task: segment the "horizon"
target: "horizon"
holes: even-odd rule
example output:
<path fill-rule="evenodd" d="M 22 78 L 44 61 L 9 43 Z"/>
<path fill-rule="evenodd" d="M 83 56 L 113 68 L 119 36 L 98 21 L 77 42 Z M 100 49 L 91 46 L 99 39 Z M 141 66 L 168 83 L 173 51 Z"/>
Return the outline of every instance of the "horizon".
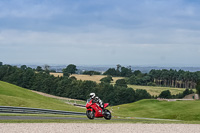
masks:
<path fill-rule="evenodd" d="M 128 65 L 120 65 L 123 67 L 127 67 L 127 68 L 131 67 L 132 71 L 139 70 L 143 73 L 147 73 L 153 69 L 158 70 L 166 69 L 168 70 L 172 69 L 173 70 L 181 70 L 193 72 L 197 72 L 200 71 L 200 67 L 196 66 L 197 67 L 193 66 L 150 66 Z M 75 64 L 78 70 L 93 71 L 95 71 L 104 72 L 110 68 L 117 68 L 117 65 L 77 65 Z M 44 67 L 45 65 L 49 65 L 51 70 L 56 70 L 56 72 L 62 72 L 62 69 L 67 67 L 70 64 L 58 64 L 54 65 L 48 64 L 28 64 L 6 64 L 9 65 L 20 67 L 23 65 L 26 65 L 27 67 L 36 68 L 38 66 Z"/>
<path fill-rule="evenodd" d="M 29 63 L 25 64 L 26 63 L 22 64 L 24 63 L 6 63 L 2 62 L 5 66 L 5 64 L 10 65 L 17 66 L 15 65 L 20 66 L 24 65 L 31 66 L 42 66 L 46 65 L 53 66 L 68 66 L 69 64 L 73 64 L 77 66 L 83 66 L 83 67 L 85 66 L 88 67 L 86 66 L 91 67 L 89 66 L 98 67 L 116 67 L 118 64 L 75 64 L 73 63 L 63 64 L 65 63 L 61 64 L 56 64 L 40 63 L 33 64 Z M 182 68 L 187 67 L 185 68 L 189 67 L 200 68 L 200 66 L 198 65 L 192 65 L 194 66 L 185 65 L 180 66 L 174 65 L 155 65 L 157 64 L 153 65 L 130 65 L 124 64 L 120 64 L 119 65 L 122 65 L 120 66 L 126 67 L 130 67 L 128 66 L 135 67 L 159 67 L 163 68 L 161 67 L 171 68 L 178 67 L 176 68 L 180 67 L 184 67 Z"/>

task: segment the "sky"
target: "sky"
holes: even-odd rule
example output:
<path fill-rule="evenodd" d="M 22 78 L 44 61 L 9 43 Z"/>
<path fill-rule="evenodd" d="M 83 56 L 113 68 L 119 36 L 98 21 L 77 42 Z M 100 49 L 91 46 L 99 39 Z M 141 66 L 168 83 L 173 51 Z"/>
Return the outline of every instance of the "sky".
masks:
<path fill-rule="evenodd" d="M 91 65 L 114 65 L 118 64 L 125 65 L 150 66 L 187 66 L 196 67 L 200 66 L 200 0 L 0 0 L 0 61 L 6 64 L 47 64 L 51 65 L 62 64 Z"/>

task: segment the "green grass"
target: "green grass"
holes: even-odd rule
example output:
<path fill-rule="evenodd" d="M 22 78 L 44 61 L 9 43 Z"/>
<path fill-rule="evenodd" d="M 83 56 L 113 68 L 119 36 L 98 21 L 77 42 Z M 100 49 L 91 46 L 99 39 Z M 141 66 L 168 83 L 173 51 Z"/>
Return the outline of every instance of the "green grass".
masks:
<path fill-rule="evenodd" d="M 175 101 L 171 102 L 165 101 L 152 100 L 148 100 L 144 99 L 146 100 L 141 100 L 137 102 L 128 104 L 125 104 L 117 106 L 112 107 L 113 109 L 113 115 L 117 116 L 130 117 L 141 117 L 152 118 L 169 119 L 173 119 L 189 121 L 200 121 L 200 111 L 199 113 L 200 107 L 200 102 L 199 100 L 195 101 Z"/>
<path fill-rule="evenodd" d="M 86 119 L 85 120 L 79 119 L 81 120 L 76 119 L 72 120 L 74 119 L 31 119 L 27 120 L 0 120 L 0 123 L 101 123 L 105 124 L 122 123 L 133 123 L 150 124 L 200 124 L 200 121 L 173 121 L 157 120 L 147 120 L 131 119 L 113 119 L 109 120 L 101 119 L 96 119 L 92 120 Z"/>
<path fill-rule="evenodd" d="M 124 120 L 119 120 L 107 121 L 103 119 L 87 120 L 53 120 L 55 119 L 47 120 L 0 120 L 0 123 L 22 123 L 27 122 L 32 123 L 45 122 L 51 122 L 74 123 L 72 122 L 79 123 L 83 123 L 81 122 L 88 123 L 187 123 L 194 124 L 192 123 L 200 124 L 200 101 L 177 101 L 169 102 L 165 101 L 149 100 L 142 100 L 137 102 L 110 107 L 107 109 L 112 110 L 112 116 L 120 116 Z M 81 112 L 85 112 L 85 109 L 72 106 L 65 103 L 61 100 L 43 96 L 35 93 L 31 91 L 11 84 L 4 82 L 0 81 L 0 106 L 10 106 L 27 107 L 38 108 L 58 110 L 72 111 Z M 126 119 L 126 117 L 138 117 L 155 118 L 168 119 L 172 119 L 183 120 L 181 121 L 176 121 L 154 120 L 148 120 L 130 119 Z M 51 116 L 60 117 L 70 117 L 68 116 L 55 115 L 45 114 L 30 114 L 34 116 L 38 116 L 53 117 Z M 29 115 L 27 114 L 0 114 L 0 116 L 25 115 Z M 70 116 L 73 117 L 87 117 L 85 116 Z"/>
<path fill-rule="evenodd" d="M 13 113 L 0 113 L 0 116 L 34 116 L 39 118 L 40 117 L 69 117 L 80 118 L 84 118 L 87 116 L 82 115 L 84 116 L 80 115 L 66 115 L 52 114 L 27 114 Z"/>
<path fill-rule="evenodd" d="M 0 81 L 0 106 L 8 106 L 27 107 L 37 108 L 48 109 L 59 110 L 72 111 L 81 112 L 85 112 L 85 109 L 83 108 L 79 108 L 72 105 L 69 105 L 60 100 L 48 97 L 43 96 L 30 91 L 30 90 L 19 87 L 2 81 Z"/>
<path fill-rule="evenodd" d="M 156 94 L 158 96 L 162 91 L 166 90 L 170 90 L 170 91 L 172 95 L 176 94 L 181 93 L 186 89 L 182 88 L 178 88 L 168 87 L 163 87 L 151 86 L 147 86 L 133 85 L 128 85 L 128 87 L 130 87 L 134 89 L 134 90 L 139 89 L 143 89 L 148 90 L 146 91 L 150 93 L 150 94 L 155 96 Z M 194 88 L 193 91 L 195 91 Z"/>
<path fill-rule="evenodd" d="M 61 101 L 73 104 L 77 104 L 86 105 L 86 101 L 82 100 L 70 100 L 60 99 L 60 101 Z"/>

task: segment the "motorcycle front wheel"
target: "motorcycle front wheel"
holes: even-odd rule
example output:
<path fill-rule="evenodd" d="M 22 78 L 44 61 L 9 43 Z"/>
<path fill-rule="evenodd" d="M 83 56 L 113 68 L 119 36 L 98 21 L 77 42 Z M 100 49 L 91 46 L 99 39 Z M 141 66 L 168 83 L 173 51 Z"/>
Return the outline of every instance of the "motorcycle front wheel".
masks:
<path fill-rule="evenodd" d="M 87 117 L 90 119 L 94 119 L 94 111 L 87 110 L 86 113 Z"/>
<path fill-rule="evenodd" d="M 109 110 L 105 109 L 104 112 L 104 117 L 106 120 L 110 120 L 112 116 L 111 117 L 111 112 Z"/>

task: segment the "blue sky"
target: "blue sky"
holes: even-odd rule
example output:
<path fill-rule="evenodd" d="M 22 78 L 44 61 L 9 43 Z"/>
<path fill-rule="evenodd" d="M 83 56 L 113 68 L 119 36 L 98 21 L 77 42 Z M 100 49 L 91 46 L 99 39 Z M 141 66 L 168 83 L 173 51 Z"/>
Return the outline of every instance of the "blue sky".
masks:
<path fill-rule="evenodd" d="M 0 0 L 0 61 L 9 64 L 47 64 L 51 65 L 60 64 L 68 64 L 72 63 L 78 65 L 114 65 L 118 64 L 125 65 L 141 65 L 150 66 L 154 65 L 163 66 L 200 66 L 200 13 L 200 0 Z"/>

